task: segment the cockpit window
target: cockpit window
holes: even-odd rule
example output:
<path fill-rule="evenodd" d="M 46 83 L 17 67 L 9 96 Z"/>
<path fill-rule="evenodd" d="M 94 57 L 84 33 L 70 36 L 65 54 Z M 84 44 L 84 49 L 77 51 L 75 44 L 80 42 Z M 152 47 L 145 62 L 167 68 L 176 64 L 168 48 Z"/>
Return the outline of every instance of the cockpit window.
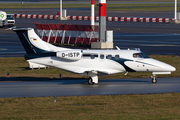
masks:
<path fill-rule="evenodd" d="M 151 58 L 149 56 L 143 53 L 139 53 L 141 54 L 142 57 L 143 55 L 143 58 Z"/>
<path fill-rule="evenodd" d="M 135 58 L 141 58 L 143 57 L 139 54 L 141 53 L 134 53 L 133 56 Z"/>
<path fill-rule="evenodd" d="M 134 53 L 133 56 L 135 58 L 149 58 L 149 56 L 145 55 L 147 54 L 141 53 Z"/>

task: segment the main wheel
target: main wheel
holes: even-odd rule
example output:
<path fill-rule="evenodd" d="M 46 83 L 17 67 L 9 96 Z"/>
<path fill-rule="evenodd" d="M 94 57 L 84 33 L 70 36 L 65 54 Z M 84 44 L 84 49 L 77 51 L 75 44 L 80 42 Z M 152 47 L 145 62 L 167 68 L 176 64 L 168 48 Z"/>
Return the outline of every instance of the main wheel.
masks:
<path fill-rule="evenodd" d="M 88 83 L 89 84 L 93 84 L 92 78 L 90 77 L 89 76 Z"/>
<path fill-rule="evenodd" d="M 156 78 L 153 78 L 152 81 L 152 83 L 156 83 L 157 82 Z"/>

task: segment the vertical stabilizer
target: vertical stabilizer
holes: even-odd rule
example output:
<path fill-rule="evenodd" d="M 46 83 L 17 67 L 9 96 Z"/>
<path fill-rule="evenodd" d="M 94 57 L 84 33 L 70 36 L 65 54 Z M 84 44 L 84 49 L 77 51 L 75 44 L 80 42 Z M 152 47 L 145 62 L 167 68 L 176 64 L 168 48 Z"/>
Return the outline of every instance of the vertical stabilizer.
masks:
<path fill-rule="evenodd" d="M 16 32 L 19 38 L 22 43 L 24 48 L 28 55 L 29 54 L 40 54 L 50 52 L 49 48 L 48 47 L 45 42 L 41 40 L 37 34 L 35 32 L 33 28 L 12 28 L 12 30 Z"/>

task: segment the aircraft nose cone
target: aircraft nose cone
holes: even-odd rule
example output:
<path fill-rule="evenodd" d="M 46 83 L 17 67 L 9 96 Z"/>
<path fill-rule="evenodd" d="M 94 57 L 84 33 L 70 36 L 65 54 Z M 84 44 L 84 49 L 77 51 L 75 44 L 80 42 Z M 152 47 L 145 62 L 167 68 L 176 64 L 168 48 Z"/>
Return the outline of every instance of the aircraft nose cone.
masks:
<path fill-rule="evenodd" d="M 170 71 L 176 71 L 176 68 L 172 66 L 168 69 L 170 69 Z"/>
<path fill-rule="evenodd" d="M 162 72 L 171 72 L 176 71 L 176 68 L 166 63 L 152 59 L 154 60 L 151 62 L 155 63 L 153 64 L 159 67 L 157 68 Z"/>
<path fill-rule="evenodd" d="M 164 70 L 165 68 L 166 70 L 171 72 L 176 71 L 176 68 L 172 66 L 167 64 L 168 65 L 164 66 Z"/>

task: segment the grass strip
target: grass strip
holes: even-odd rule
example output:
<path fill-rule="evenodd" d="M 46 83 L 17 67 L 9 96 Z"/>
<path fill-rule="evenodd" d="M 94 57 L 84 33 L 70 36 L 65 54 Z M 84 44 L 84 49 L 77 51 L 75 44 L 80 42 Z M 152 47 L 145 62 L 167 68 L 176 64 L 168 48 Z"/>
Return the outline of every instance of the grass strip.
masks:
<path fill-rule="evenodd" d="M 10 75 L 10 77 L 38 77 L 55 78 L 59 78 L 59 74 L 61 74 L 63 78 L 88 78 L 86 77 L 81 76 L 78 74 L 71 73 L 52 67 L 51 67 L 48 69 L 35 69 L 33 70 L 29 69 L 29 65 L 27 61 L 22 57 L 11 57 L 7 58 L 1 57 L 0 60 L 0 77 L 7 77 L 7 73 L 11 74 Z M 180 77 L 180 57 L 164 55 L 150 55 L 150 57 L 161 61 L 169 64 L 175 67 L 176 67 L 176 71 L 169 75 L 157 75 L 157 77 Z M 125 76 L 124 73 L 115 74 L 107 76 L 100 77 L 100 79 L 110 79 L 127 78 L 147 78 L 151 76 L 153 74 L 149 72 L 148 73 L 144 72 L 145 73 L 133 72 L 131 73 L 127 73 L 129 74 Z"/>
<path fill-rule="evenodd" d="M 57 102 L 54 102 L 54 97 L 45 97 L 23 98 L 0 98 L 0 119 L 11 119 L 15 120 L 24 119 L 58 119 L 65 120 L 69 119 L 77 120 L 81 119 L 82 120 L 90 120 L 94 119 L 96 120 L 103 119 L 110 120 L 114 119 L 135 120 L 176 120 L 180 119 L 180 93 L 169 93 L 165 94 L 151 94 L 139 95 L 135 94 L 127 95 L 116 95 L 94 96 L 95 95 L 87 96 L 80 96 L 58 97 L 56 98 Z"/>

